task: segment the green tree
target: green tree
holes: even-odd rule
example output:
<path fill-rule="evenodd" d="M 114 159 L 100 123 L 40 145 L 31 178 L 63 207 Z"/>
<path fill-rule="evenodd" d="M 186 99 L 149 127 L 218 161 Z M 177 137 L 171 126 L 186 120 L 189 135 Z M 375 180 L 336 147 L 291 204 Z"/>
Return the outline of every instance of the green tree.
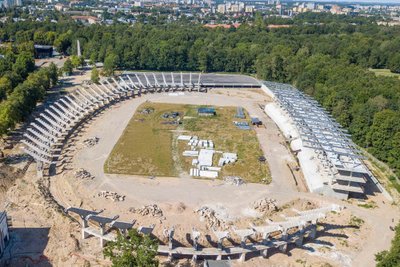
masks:
<path fill-rule="evenodd" d="M 148 235 L 144 235 L 140 233 L 135 229 L 130 229 L 126 237 L 120 234 L 119 233 L 115 242 L 109 242 L 105 248 L 103 252 L 105 257 L 110 258 L 113 267 L 147 267 L 158 266 L 158 261 L 156 258 L 158 246 L 157 240 L 153 239 Z"/>
<path fill-rule="evenodd" d="M 113 53 L 109 53 L 106 57 L 104 61 L 104 71 L 107 76 L 109 76 L 113 75 L 118 63 L 118 59 L 117 55 Z"/>
<path fill-rule="evenodd" d="M 389 159 L 393 146 L 392 142 L 395 134 L 400 131 L 400 117 L 398 113 L 392 110 L 386 109 L 375 114 L 372 125 L 367 135 L 367 140 L 370 147 L 371 152 L 386 161 Z"/>
<path fill-rule="evenodd" d="M 96 67 L 94 65 L 91 72 L 91 81 L 95 83 L 98 83 L 99 81 L 99 73 Z"/>
<path fill-rule="evenodd" d="M 63 69 L 64 73 L 68 74 L 66 75 L 71 75 L 73 72 L 73 65 L 70 59 L 68 59 L 64 62 Z"/>
<path fill-rule="evenodd" d="M 0 78 L 0 100 L 4 100 L 6 98 L 7 94 L 7 93 L 11 92 L 12 88 L 12 84 L 10 80 L 5 76 L 4 76 Z"/>
<path fill-rule="evenodd" d="M 82 57 L 78 57 L 77 55 L 73 55 L 72 57 L 71 55 L 71 61 L 74 68 L 78 68 L 79 66 L 83 66 L 84 64 L 84 58 Z"/>
<path fill-rule="evenodd" d="M 34 70 L 35 64 L 33 57 L 30 53 L 26 52 L 22 52 L 17 56 L 16 61 L 13 66 L 12 68 L 14 72 L 18 74 L 23 78 L 25 78 L 28 74 Z"/>
<path fill-rule="evenodd" d="M 400 73 L 400 54 L 397 54 L 394 56 L 390 59 L 389 58 L 388 66 L 391 71 L 392 72 L 396 73 Z"/>
<path fill-rule="evenodd" d="M 51 80 L 51 86 L 55 86 L 57 84 L 58 80 L 58 69 L 56 65 L 52 62 L 49 66 L 48 68 L 50 80 Z"/>
<path fill-rule="evenodd" d="M 71 36 L 72 32 L 69 30 L 68 32 L 61 34 L 54 40 L 54 46 L 55 46 L 57 51 L 60 53 L 66 54 L 71 45 Z"/>

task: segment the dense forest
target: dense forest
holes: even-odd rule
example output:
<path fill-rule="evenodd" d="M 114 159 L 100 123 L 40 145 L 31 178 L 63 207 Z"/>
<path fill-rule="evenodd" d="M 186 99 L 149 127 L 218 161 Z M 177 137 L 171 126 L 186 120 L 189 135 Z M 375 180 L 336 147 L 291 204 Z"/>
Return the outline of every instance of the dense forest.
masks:
<path fill-rule="evenodd" d="M 336 16 L 324 14 L 304 14 L 292 20 L 286 20 L 270 18 L 266 20 L 259 16 L 250 24 L 243 24 L 237 29 L 210 29 L 183 21 L 171 23 L 137 23 L 133 25 L 115 24 L 110 26 L 100 25 L 85 26 L 62 17 L 58 23 L 29 21 L 0 24 L 0 39 L 3 43 L 12 43 L 11 48 L 1 48 L 5 58 L 0 58 L 0 130 L 4 133 L 16 123 L 10 123 L 9 103 L 13 103 L 14 95 L 21 91 L 31 99 L 27 109 L 18 107 L 21 112 L 14 117 L 19 120 L 28 114 L 35 102 L 43 97 L 43 91 L 35 92 L 32 98 L 29 94 L 30 76 L 25 82 L 21 82 L 32 70 L 32 63 L 28 59 L 33 43 L 54 45 L 58 51 L 67 55 L 76 54 L 76 40 L 80 40 L 83 56 L 93 62 L 104 62 L 105 72 L 112 73 L 115 69 L 178 70 L 213 72 L 237 72 L 255 75 L 261 79 L 290 83 L 316 98 L 352 135 L 355 142 L 392 167 L 400 175 L 400 79 L 376 76 L 367 68 L 388 68 L 395 72 L 400 72 L 400 28 L 379 26 L 372 19 L 346 16 Z M 271 23 L 290 24 L 289 28 L 270 29 L 266 26 Z"/>

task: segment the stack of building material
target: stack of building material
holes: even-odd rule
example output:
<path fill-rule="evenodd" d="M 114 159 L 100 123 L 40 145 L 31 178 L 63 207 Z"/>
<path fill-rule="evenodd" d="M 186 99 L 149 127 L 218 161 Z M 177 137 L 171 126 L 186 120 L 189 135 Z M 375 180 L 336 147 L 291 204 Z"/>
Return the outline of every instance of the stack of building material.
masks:
<path fill-rule="evenodd" d="M 192 147 L 192 148 L 197 146 L 199 142 L 199 140 L 198 139 L 193 137 L 188 143 L 188 145 Z"/>
<path fill-rule="evenodd" d="M 209 166 L 211 167 L 207 166 L 203 166 L 199 169 L 203 170 L 214 171 L 221 171 L 221 167 L 215 167 Z"/>
<path fill-rule="evenodd" d="M 183 156 L 190 157 L 195 157 L 199 156 L 199 152 L 194 150 L 187 150 L 183 152 Z"/>
<path fill-rule="evenodd" d="M 218 171 L 201 170 L 200 170 L 199 172 L 199 176 L 208 178 L 212 178 L 214 179 L 218 177 Z"/>
<path fill-rule="evenodd" d="M 83 141 L 83 144 L 87 147 L 91 147 L 97 144 L 99 140 L 99 138 L 97 137 L 94 137 L 86 139 Z"/>
<path fill-rule="evenodd" d="M 192 136 L 185 135 L 182 135 L 178 136 L 177 140 L 182 141 L 190 141 L 192 138 Z"/>
<path fill-rule="evenodd" d="M 190 176 L 196 177 L 200 176 L 200 170 L 196 168 L 191 168 L 190 171 Z"/>
<path fill-rule="evenodd" d="M 237 154 L 235 153 L 223 153 L 223 156 L 219 159 L 218 166 L 222 167 L 223 166 L 226 164 L 233 163 L 237 161 Z"/>
<path fill-rule="evenodd" d="M 211 167 L 213 162 L 213 158 L 214 150 L 205 149 L 201 149 L 198 156 L 199 164 L 200 168 L 202 166 L 207 166 Z"/>
<path fill-rule="evenodd" d="M 104 197 L 104 198 L 113 200 L 114 202 L 119 201 L 123 201 L 125 200 L 125 196 L 123 195 L 121 195 L 115 192 L 109 191 L 101 191 L 96 195 L 99 197 Z"/>
<path fill-rule="evenodd" d="M 244 184 L 244 180 L 241 177 L 237 176 L 225 176 L 224 179 L 225 183 L 227 184 L 239 186 L 239 185 Z"/>
<path fill-rule="evenodd" d="M 143 216 L 160 217 L 164 216 L 163 215 L 163 211 L 155 204 L 149 204 L 151 205 L 146 205 L 141 208 L 130 208 L 129 210 L 130 212 L 139 214 Z"/>
<path fill-rule="evenodd" d="M 197 144 L 198 147 L 205 148 L 214 148 L 214 145 L 212 140 L 199 140 Z"/>
<path fill-rule="evenodd" d="M 92 174 L 84 169 L 80 169 L 75 172 L 74 176 L 79 179 L 92 179 L 95 177 Z"/>
<path fill-rule="evenodd" d="M 276 200 L 271 198 L 265 197 L 254 202 L 253 204 L 253 208 L 258 211 L 263 213 L 272 211 L 276 211 L 278 210 L 278 206 L 277 205 Z"/>

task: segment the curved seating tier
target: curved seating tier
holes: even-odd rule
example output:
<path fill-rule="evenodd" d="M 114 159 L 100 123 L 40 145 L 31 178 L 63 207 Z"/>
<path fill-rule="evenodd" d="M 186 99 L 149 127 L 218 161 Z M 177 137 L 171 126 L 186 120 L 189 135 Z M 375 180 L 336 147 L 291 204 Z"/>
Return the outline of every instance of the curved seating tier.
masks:
<path fill-rule="evenodd" d="M 77 125 L 96 111 L 108 105 L 130 97 L 137 97 L 147 93 L 182 91 L 205 91 L 201 82 L 201 73 L 195 74 L 190 73 L 182 74 L 167 74 L 161 73 L 156 74 L 136 73 L 132 75 L 127 75 L 101 80 L 99 84 L 92 84 L 84 86 L 48 105 L 42 113 L 29 125 L 22 141 L 24 145 L 24 151 L 35 159 L 39 166 L 43 168 L 43 164 L 55 164 L 60 156 L 61 150 L 66 138 Z M 161 75 L 162 80 L 159 80 Z"/>

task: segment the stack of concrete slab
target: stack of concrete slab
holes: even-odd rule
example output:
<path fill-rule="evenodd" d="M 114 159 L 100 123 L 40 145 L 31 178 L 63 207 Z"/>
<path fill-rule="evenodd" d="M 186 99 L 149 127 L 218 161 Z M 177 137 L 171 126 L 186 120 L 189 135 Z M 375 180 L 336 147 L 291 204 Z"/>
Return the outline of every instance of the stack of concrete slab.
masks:
<path fill-rule="evenodd" d="M 214 143 L 212 140 L 200 139 L 197 136 L 181 135 L 176 138 L 180 141 L 189 141 L 188 144 L 191 148 L 191 150 L 186 150 L 183 152 L 183 156 L 190 157 L 197 157 L 192 160 L 192 165 L 198 168 L 190 168 L 190 175 L 196 177 L 217 178 L 222 166 L 227 164 L 236 162 L 238 157 L 236 153 L 230 153 L 218 151 L 214 151 Z M 215 153 L 219 153 L 223 156 L 219 159 L 218 166 L 213 166 L 213 158 Z M 200 148 L 200 150 L 196 149 Z"/>
<path fill-rule="evenodd" d="M 200 149 L 198 157 L 199 164 L 198 162 L 199 167 L 206 166 L 211 167 L 213 163 L 213 160 L 214 150 L 206 149 Z"/>
<path fill-rule="evenodd" d="M 192 136 L 185 135 L 182 135 L 178 136 L 177 140 L 182 141 L 190 141 L 192 138 Z"/>
<path fill-rule="evenodd" d="M 223 153 L 223 156 L 219 159 L 218 166 L 223 166 L 227 164 L 233 163 L 237 161 L 237 154 L 235 153 Z"/>
<path fill-rule="evenodd" d="M 183 152 L 183 156 L 190 157 L 197 157 L 199 156 L 199 152 L 194 150 L 187 150 Z"/>

